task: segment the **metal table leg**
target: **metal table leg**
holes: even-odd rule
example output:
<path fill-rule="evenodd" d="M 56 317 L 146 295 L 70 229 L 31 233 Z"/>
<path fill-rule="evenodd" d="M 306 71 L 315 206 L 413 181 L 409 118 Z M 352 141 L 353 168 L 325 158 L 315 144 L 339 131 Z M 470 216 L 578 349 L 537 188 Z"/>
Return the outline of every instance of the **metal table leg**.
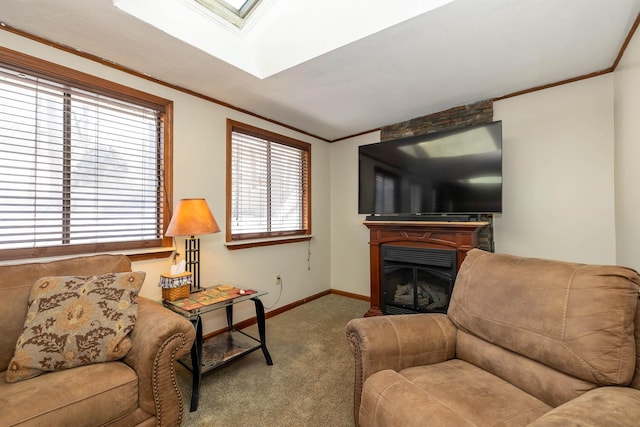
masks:
<path fill-rule="evenodd" d="M 266 345 L 265 320 L 265 313 L 263 304 L 259 298 L 254 298 L 253 300 L 255 305 L 256 315 L 258 328 L 261 347 L 263 353 L 265 358 L 268 365 L 273 365 L 272 360 Z"/>
<path fill-rule="evenodd" d="M 227 321 L 228 331 L 232 331 L 233 329 L 233 304 L 231 304 L 226 306 L 226 315 Z"/>
<path fill-rule="evenodd" d="M 198 407 L 200 386 L 202 371 L 203 332 L 202 327 L 202 322 L 200 316 L 190 319 L 195 329 L 196 335 L 194 343 L 191 350 L 192 378 L 192 394 L 191 399 L 190 412 L 196 411 Z"/>

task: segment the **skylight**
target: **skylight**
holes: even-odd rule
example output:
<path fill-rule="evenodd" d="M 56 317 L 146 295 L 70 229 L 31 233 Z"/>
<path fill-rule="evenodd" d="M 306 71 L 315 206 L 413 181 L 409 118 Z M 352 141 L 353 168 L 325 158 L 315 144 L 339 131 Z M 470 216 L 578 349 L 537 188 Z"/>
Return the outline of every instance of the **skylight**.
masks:
<path fill-rule="evenodd" d="M 239 28 L 241 29 L 249 15 L 255 8 L 259 4 L 261 0 L 190 0 L 204 7 Z"/>

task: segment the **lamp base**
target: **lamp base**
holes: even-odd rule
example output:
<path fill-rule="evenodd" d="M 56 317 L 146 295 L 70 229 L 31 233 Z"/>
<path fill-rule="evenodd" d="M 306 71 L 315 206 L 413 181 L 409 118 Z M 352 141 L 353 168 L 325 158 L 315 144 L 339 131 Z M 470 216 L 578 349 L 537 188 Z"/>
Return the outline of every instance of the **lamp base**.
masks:
<path fill-rule="evenodd" d="M 200 290 L 200 276 L 199 253 L 200 239 L 193 236 L 185 239 L 185 256 L 186 270 L 192 273 L 192 281 L 190 289 L 192 292 Z"/>

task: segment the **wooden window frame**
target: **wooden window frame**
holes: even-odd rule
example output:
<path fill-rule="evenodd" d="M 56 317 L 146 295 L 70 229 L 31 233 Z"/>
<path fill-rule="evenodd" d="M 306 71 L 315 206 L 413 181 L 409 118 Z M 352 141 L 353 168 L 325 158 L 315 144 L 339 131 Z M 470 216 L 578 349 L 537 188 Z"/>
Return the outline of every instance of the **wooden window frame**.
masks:
<path fill-rule="evenodd" d="M 0 261 L 98 253 L 131 251 L 129 258 L 134 261 L 168 257 L 173 250 L 173 239 L 164 235 L 170 218 L 173 196 L 173 102 L 169 100 L 57 64 L 2 47 L 0 47 L 0 64 L 5 67 L 21 70 L 32 75 L 67 84 L 103 95 L 117 98 L 163 111 L 163 138 L 164 150 L 163 155 L 164 163 L 162 167 L 164 191 L 161 218 L 163 227 L 160 247 L 155 243 L 143 244 L 141 248 L 138 240 L 138 247 L 132 247 L 130 242 L 100 243 L 82 245 L 41 247 L 0 250 Z"/>

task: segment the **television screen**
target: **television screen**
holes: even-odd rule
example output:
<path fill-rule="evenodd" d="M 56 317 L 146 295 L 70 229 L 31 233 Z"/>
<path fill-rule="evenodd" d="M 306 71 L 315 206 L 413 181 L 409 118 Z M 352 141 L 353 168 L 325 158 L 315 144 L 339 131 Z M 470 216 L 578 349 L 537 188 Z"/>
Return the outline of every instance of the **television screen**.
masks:
<path fill-rule="evenodd" d="M 440 132 L 366 145 L 359 146 L 359 214 L 380 215 L 461 214 L 499 213 L 502 209 L 502 121 L 487 124 L 471 126 L 451 131 Z"/>

